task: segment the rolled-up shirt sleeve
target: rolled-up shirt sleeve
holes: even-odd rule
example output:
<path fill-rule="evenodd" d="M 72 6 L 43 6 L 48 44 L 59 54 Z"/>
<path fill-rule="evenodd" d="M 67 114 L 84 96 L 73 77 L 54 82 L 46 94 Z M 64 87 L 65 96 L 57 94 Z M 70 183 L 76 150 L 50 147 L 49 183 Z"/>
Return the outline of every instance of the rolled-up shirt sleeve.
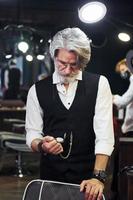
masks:
<path fill-rule="evenodd" d="M 34 139 L 41 138 L 42 138 L 43 128 L 43 112 L 39 104 L 36 93 L 35 85 L 33 85 L 30 89 L 28 93 L 26 108 L 26 127 L 25 125 L 26 131 L 26 141 L 27 145 L 31 148 L 31 143 Z"/>
<path fill-rule="evenodd" d="M 95 154 L 104 154 L 110 156 L 114 148 L 114 135 L 113 122 L 112 103 L 112 96 L 109 84 L 107 79 L 103 76 L 101 76 L 99 81 L 97 98 L 96 101 L 95 112 L 94 119 L 93 124 L 94 122 L 94 129 L 96 137 L 95 142 Z"/>
<path fill-rule="evenodd" d="M 117 95 L 114 95 L 113 99 L 113 103 L 119 108 L 117 109 L 124 108 L 129 104 L 132 102 L 133 102 L 133 74 L 130 78 L 130 83 L 129 87 L 125 93 L 121 96 L 116 94 Z"/>

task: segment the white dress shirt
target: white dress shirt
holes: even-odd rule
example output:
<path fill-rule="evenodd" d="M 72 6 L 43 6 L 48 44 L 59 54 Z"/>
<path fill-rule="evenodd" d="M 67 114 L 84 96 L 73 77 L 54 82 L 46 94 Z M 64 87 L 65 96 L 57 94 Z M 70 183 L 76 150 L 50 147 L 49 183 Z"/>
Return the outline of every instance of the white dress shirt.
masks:
<path fill-rule="evenodd" d="M 111 155 L 112 151 L 113 151 L 114 139 L 113 123 L 112 116 L 112 96 L 109 84 L 107 80 L 104 76 L 100 76 L 100 79 L 98 89 L 98 93 L 96 101 L 94 120 L 93 120 L 95 135 L 96 133 L 95 148 L 95 154 L 102 153 L 100 154 Z M 42 138 L 41 134 L 43 129 L 43 114 L 45 117 L 45 112 L 43 113 L 42 109 L 39 104 L 36 93 L 35 85 L 33 85 L 30 89 L 28 94 L 26 110 L 26 138 L 28 146 L 30 147 L 33 140 L 37 138 Z M 60 98 L 65 107 L 68 109 L 70 108 L 74 99 L 77 87 L 78 81 L 78 80 L 82 80 L 82 72 L 80 71 L 77 75 L 76 80 L 72 81 L 69 85 L 67 91 L 62 83 L 60 83 L 60 78 L 58 77 L 58 73 L 55 71 L 53 75 L 53 84 L 56 84 L 57 89 Z"/>
<path fill-rule="evenodd" d="M 121 108 L 126 108 L 125 116 L 124 118 L 124 122 L 122 126 L 122 132 L 125 133 L 132 131 L 133 131 L 133 75 L 130 76 L 130 81 L 129 88 L 127 90 L 122 96 L 118 95 L 114 95 L 113 103 L 120 109 Z"/>

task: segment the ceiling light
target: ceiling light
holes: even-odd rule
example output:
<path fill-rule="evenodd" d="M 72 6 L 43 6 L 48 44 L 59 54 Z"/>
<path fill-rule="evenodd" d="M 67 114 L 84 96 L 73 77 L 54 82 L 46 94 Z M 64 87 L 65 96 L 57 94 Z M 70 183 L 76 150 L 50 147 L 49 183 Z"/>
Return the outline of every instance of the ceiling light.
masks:
<path fill-rule="evenodd" d="M 9 54 L 5 55 L 6 60 L 7 59 L 10 59 L 12 56 L 12 54 Z"/>
<path fill-rule="evenodd" d="M 48 43 L 51 43 L 52 40 L 50 39 L 49 38 Z"/>
<path fill-rule="evenodd" d="M 42 39 L 40 39 L 40 43 L 43 43 L 44 40 Z"/>
<path fill-rule="evenodd" d="M 121 41 L 126 42 L 130 41 L 130 36 L 126 33 L 122 32 L 124 33 L 120 33 L 119 32 L 118 37 Z"/>
<path fill-rule="evenodd" d="M 22 41 L 18 43 L 18 49 L 24 53 L 26 53 L 29 48 L 29 46 L 27 42 L 23 41 Z"/>
<path fill-rule="evenodd" d="M 88 3 L 81 7 L 78 11 L 79 17 L 82 22 L 89 23 L 94 23 L 99 21 L 103 18 L 104 18 L 105 15 L 107 11 L 106 7 L 103 3 L 96 1 Z"/>
<path fill-rule="evenodd" d="M 38 60 L 43 60 L 45 56 L 41 54 L 38 54 L 37 57 Z"/>
<path fill-rule="evenodd" d="M 30 62 L 33 61 L 33 56 L 29 54 L 26 56 L 26 60 Z"/>

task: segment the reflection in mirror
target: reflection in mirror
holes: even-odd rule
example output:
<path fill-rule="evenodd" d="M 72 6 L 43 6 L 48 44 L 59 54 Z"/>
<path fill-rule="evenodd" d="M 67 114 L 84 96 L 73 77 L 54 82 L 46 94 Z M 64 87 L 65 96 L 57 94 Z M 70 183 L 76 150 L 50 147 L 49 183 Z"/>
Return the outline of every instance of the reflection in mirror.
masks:
<path fill-rule="evenodd" d="M 21 25 L 9 25 L 4 27 L 0 33 L 1 37 L 0 55 L 0 74 L 1 78 L 0 85 L 0 94 L 1 98 L 6 99 L 22 99 L 26 103 L 26 95 L 29 88 L 34 82 L 40 79 L 47 77 L 53 71 L 50 57 L 48 51 L 49 44 L 48 40 L 50 39 L 49 33 L 45 32 L 41 33 L 37 30 L 32 28 Z M 2 36 L 4 38 L 2 41 Z"/>

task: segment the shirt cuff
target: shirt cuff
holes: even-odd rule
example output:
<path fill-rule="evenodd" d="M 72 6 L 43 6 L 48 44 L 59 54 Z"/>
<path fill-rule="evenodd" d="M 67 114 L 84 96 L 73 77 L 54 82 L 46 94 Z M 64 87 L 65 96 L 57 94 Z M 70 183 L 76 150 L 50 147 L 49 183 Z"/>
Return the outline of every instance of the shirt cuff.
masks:
<path fill-rule="evenodd" d="M 111 144 L 104 144 L 100 145 L 100 144 L 96 146 L 95 150 L 95 154 L 102 154 L 110 156 L 112 153 L 114 149 L 114 144 L 110 143 Z"/>
<path fill-rule="evenodd" d="M 27 132 L 26 135 L 26 143 L 29 147 L 31 150 L 31 144 L 34 139 L 42 139 L 43 138 L 42 133 L 38 133 L 35 131 L 31 130 Z"/>
<path fill-rule="evenodd" d="M 122 107 L 121 96 L 117 95 L 114 95 L 113 103 L 120 109 Z"/>

